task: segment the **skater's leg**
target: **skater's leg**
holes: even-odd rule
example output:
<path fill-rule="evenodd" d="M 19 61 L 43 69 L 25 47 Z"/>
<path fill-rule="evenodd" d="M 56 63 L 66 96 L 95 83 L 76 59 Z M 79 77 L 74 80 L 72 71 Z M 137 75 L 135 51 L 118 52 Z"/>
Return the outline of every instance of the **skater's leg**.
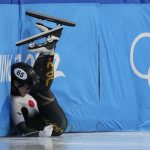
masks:
<path fill-rule="evenodd" d="M 52 135 L 61 135 L 65 130 L 67 126 L 67 120 L 65 115 L 62 109 L 59 105 L 54 95 L 50 90 L 50 88 L 54 78 L 54 67 L 53 63 L 54 55 L 54 49 L 56 44 L 58 40 L 58 38 L 61 34 L 62 33 L 56 33 L 56 35 L 52 36 L 54 37 L 54 40 L 46 45 L 47 46 L 43 48 L 46 48 L 50 51 L 46 53 L 41 52 L 41 53 L 37 59 L 33 67 L 39 76 L 40 77 L 40 81 L 36 88 L 31 91 L 31 95 L 35 98 L 38 104 L 38 107 L 41 114 L 43 116 L 47 119 L 47 122 L 52 123 L 54 127 L 54 129 Z M 58 36 L 56 39 L 54 36 Z M 49 50 L 48 48 L 51 48 L 51 50 Z"/>

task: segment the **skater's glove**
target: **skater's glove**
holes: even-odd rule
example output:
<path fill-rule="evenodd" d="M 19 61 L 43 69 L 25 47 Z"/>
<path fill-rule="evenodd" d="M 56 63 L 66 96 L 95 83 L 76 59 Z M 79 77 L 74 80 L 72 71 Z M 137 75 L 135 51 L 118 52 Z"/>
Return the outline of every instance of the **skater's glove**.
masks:
<path fill-rule="evenodd" d="M 39 133 L 39 137 L 51 137 L 53 129 L 53 125 L 48 125 L 50 126 L 45 126 L 43 131 L 40 131 Z"/>

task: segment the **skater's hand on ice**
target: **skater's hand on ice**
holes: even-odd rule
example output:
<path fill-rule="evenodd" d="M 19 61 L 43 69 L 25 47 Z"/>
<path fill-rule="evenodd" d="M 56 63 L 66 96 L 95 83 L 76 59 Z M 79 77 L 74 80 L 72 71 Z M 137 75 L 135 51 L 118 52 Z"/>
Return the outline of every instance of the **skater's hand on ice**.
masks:
<path fill-rule="evenodd" d="M 39 133 L 39 137 L 51 137 L 53 129 L 53 125 L 48 125 L 50 126 L 45 126 L 43 131 L 40 131 Z"/>

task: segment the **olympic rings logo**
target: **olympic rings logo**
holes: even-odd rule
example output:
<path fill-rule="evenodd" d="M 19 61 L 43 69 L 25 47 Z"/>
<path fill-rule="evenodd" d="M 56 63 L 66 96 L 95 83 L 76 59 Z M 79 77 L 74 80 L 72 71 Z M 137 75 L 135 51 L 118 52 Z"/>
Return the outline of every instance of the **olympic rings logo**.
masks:
<path fill-rule="evenodd" d="M 148 73 L 149 74 L 143 74 L 139 71 L 138 70 L 135 65 L 134 62 L 134 50 L 137 43 L 143 38 L 150 38 L 150 33 L 142 33 L 138 35 L 134 40 L 131 46 L 130 55 L 130 63 L 133 70 L 136 75 L 141 78 L 144 79 L 148 80 L 149 88 L 150 86 L 150 68 L 149 66 Z"/>

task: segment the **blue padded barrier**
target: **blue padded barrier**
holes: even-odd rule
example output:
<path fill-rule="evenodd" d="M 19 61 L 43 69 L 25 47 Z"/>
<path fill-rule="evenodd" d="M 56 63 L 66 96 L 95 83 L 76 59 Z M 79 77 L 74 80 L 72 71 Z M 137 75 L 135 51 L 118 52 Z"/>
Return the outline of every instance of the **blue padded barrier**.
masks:
<path fill-rule="evenodd" d="M 134 49 L 135 49 L 134 57 L 132 57 L 137 68 L 137 71 L 131 64 L 130 60 L 132 44 L 136 37 L 145 36 L 141 33 L 148 33 L 147 36 L 149 35 L 149 28 L 150 24 L 149 20 L 150 12 L 150 5 L 134 5 L 114 4 L 80 3 L 73 4 L 71 3 L 53 3 L 49 4 L 44 3 L 42 4 L 33 4 L 11 5 L 10 4 L 0 5 L 0 16 L 1 20 L 0 27 L 0 85 L 1 92 L 0 105 L 0 136 L 7 135 L 9 132 L 9 124 L 10 120 L 9 115 L 10 85 L 10 68 L 11 64 L 18 61 L 22 61 L 33 65 L 36 59 L 38 54 L 31 53 L 27 52 L 27 44 L 18 48 L 14 45 L 17 41 L 40 32 L 34 27 L 35 19 L 24 15 L 26 10 L 33 10 L 74 21 L 77 24 L 76 27 L 64 27 L 62 36 L 56 48 L 55 63 L 55 79 L 53 83 L 52 89 L 65 113 L 68 120 L 68 126 L 66 132 L 78 132 L 101 131 L 133 131 L 148 130 L 150 129 L 149 120 L 149 97 L 149 57 L 149 38 L 143 37 L 139 41 Z M 44 22 L 48 25 L 54 26 L 53 23 Z"/>

